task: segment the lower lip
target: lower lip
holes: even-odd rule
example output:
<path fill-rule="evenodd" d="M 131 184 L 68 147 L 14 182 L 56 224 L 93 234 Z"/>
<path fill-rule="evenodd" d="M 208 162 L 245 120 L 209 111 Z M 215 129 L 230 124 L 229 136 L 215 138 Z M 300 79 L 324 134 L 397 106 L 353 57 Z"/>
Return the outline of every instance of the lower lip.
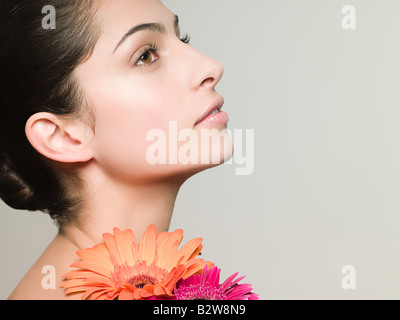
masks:
<path fill-rule="evenodd" d="M 204 119 L 196 124 L 196 126 L 200 126 L 217 125 L 226 125 L 229 121 L 229 117 L 227 113 L 223 111 L 220 111 L 220 112 L 208 116 Z"/>

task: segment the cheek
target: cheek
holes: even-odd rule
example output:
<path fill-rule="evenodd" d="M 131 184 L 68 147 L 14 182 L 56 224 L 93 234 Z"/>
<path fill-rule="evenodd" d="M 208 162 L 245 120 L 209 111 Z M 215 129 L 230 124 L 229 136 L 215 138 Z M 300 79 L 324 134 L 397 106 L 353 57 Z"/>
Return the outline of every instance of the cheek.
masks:
<path fill-rule="evenodd" d="M 96 129 L 94 142 L 95 158 L 104 170 L 122 174 L 127 174 L 134 168 L 141 170 L 145 160 L 145 139 L 147 127 L 145 122 L 135 121 L 133 114 L 122 113 L 116 111 L 102 116 L 96 117 Z"/>
<path fill-rule="evenodd" d="M 114 99 L 107 98 L 103 95 L 102 99 L 95 102 L 95 110 L 96 120 L 93 146 L 96 159 L 105 170 L 114 175 L 131 179 L 137 179 L 161 174 L 169 172 L 171 168 L 164 166 L 154 166 L 148 160 L 147 156 L 148 150 L 154 142 L 149 139 L 149 134 L 156 129 L 164 132 L 168 142 L 171 121 L 176 122 L 178 131 L 192 125 L 192 120 L 183 103 L 174 97 L 173 90 L 158 90 L 156 94 L 146 92 L 142 90 L 140 95 L 128 95 L 124 96 L 119 93 L 108 95 L 118 97 Z"/>

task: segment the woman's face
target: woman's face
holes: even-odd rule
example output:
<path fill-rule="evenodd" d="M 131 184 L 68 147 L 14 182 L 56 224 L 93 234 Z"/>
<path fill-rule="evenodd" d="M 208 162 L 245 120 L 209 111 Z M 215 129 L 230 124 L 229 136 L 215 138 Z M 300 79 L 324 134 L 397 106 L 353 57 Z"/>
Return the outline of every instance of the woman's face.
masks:
<path fill-rule="evenodd" d="M 181 40 L 177 17 L 157 0 L 102 0 L 97 14 L 101 22 L 102 34 L 91 57 L 76 69 L 76 75 L 84 90 L 87 102 L 95 114 L 94 136 L 91 145 L 95 160 L 107 173 L 125 179 L 153 179 L 196 172 L 222 162 L 232 155 L 232 144 L 226 132 L 227 116 L 223 111 L 199 123 L 213 109 L 221 106 L 221 98 L 214 89 L 223 74 L 223 66 L 199 52 Z M 180 135 L 182 141 L 177 141 Z"/>

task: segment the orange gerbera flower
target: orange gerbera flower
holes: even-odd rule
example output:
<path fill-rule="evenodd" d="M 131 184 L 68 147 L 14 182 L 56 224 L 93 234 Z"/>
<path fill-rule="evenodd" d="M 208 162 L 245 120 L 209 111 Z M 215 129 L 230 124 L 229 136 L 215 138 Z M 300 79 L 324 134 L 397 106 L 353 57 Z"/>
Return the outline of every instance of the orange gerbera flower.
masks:
<path fill-rule="evenodd" d="M 78 250 L 77 254 L 82 260 L 72 264 L 71 267 L 80 268 L 67 273 L 64 277 L 65 281 L 62 285 L 65 290 L 65 294 L 69 294 L 82 292 L 82 299 L 99 300 L 109 300 L 118 298 L 120 300 L 137 300 L 171 296 L 175 285 L 180 278 L 185 279 L 190 276 L 201 272 L 205 265 L 212 266 L 212 262 L 195 259 L 202 249 L 202 238 L 196 238 L 189 241 L 178 250 L 183 237 L 183 231 L 179 229 L 173 232 L 165 232 L 158 234 L 155 226 L 151 225 L 143 235 L 140 245 L 136 243 L 132 230 L 123 231 L 114 227 L 114 234 L 103 234 L 104 242 L 88 249 Z"/>

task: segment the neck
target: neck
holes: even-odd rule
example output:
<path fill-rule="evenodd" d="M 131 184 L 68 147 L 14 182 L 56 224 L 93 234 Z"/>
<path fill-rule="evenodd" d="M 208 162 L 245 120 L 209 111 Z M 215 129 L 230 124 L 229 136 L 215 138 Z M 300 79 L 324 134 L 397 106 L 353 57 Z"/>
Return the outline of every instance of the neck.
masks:
<path fill-rule="evenodd" d="M 136 185 L 129 185 L 112 181 L 108 179 L 104 179 L 102 183 L 96 183 L 97 187 L 90 192 L 88 197 L 78 214 L 77 222 L 64 227 L 63 229 L 62 236 L 68 239 L 78 248 L 87 248 L 101 242 L 103 233 L 112 233 L 115 227 L 123 230 L 131 228 L 138 242 L 142 235 L 149 225 L 154 224 L 157 228 L 159 232 L 168 231 L 175 203 L 179 190 L 185 179 L 172 179 L 148 182 L 143 182 Z"/>

